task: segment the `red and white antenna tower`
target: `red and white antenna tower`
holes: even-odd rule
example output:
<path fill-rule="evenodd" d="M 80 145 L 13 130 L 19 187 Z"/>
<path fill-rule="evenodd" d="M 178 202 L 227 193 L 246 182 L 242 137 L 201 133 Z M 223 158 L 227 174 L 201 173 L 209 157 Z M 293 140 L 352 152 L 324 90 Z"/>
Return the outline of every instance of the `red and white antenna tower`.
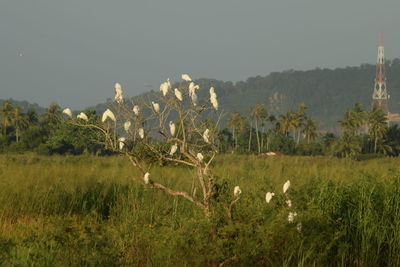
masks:
<path fill-rule="evenodd" d="M 377 105 L 378 106 L 385 112 L 389 113 L 388 106 L 388 100 L 390 96 L 388 94 L 386 84 L 385 62 L 384 49 L 384 39 L 383 32 L 380 32 L 380 39 L 378 48 L 378 52 L 376 68 L 376 74 L 374 86 L 373 97 L 372 95 L 373 101 L 373 105 Z"/>

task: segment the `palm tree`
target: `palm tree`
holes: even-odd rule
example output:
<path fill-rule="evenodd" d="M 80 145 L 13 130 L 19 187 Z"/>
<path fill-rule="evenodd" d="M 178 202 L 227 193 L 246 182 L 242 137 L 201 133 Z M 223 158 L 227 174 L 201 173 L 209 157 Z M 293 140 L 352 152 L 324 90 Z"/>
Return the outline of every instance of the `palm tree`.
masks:
<path fill-rule="evenodd" d="M 13 115 L 12 110 L 13 112 L 13 106 L 11 102 L 7 101 L 5 103 L 4 101 L 2 108 L 1 106 L 0 113 L 2 118 L 3 128 L 3 135 L 6 136 L 7 134 L 7 127 L 11 126 L 12 124 L 12 119 Z"/>
<path fill-rule="evenodd" d="M 290 110 L 288 110 L 285 114 L 281 114 L 279 117 L 279 119 L 280 131 L 287 136 L 289 135 L 289 132 L 293 130 L 293 136 L 295 133 L 295 131 L 298 126 L 298 122 L 297 118 L 296 113 Z"/>
<path fill-rule="evenodd" d="M 346 111 L 344 120 L 339 121 L 340 127 L 342 128 L 343 132 L 348 134 L 350 135 L 357 136 L 361 134 L 360 129 L 361 127 L 364 123 L 367 115 L 365 111 L 363 111 L 360 104 L 356 104 L 353 108 Z"/>
<path fill-rule="evenodd" d="M 335 144 L 334 150 L 337 155 L 343 157 L 353 157 L 357 155 L 361 152 L 361 146 L 359 137 L 345 133 Z"/>
<path fill-rule="evenodd" d="M 257 141 L 258 153 L 261 153 L 261 146 L 259 134 L 258 129 L 258 122 L 263 118 L 267 118 L 268 113 L 263 104 L 257 104 L 251 109 L 250 110 L 250 114 L 251 118 L 255 121 L 255 128 Z"/>
<path fill-rule="evenodd" d="M 31 108 L 27 111 L 27 113 L 26 114 L 28 122 L 30 123 L 28 124 L 36 124 L 38 121 L 38 115 L 35 109 Z"/>
<path fill-rule="evenodd" d="M 29 124 L 27 117 L 27 116 L 21 113 L 22 109 L 22 108 L 18 106 L 14 108 L 13 113 L 13 119 L 12 123 L 15 128 L 16 140 L 16 142 L 19 142 L 20 135 L 21 131 L 27 128 Z"/>
<path fill-rule="evenodd" d="M 300 139 L 302 128 L 303 127 L 304 127 L 305 122 L 307 119 L 306 114 L 306 110 L 309 108 L 303 103 L 301 104 L 299 104 L 297 108 L 297 112 L 296 114 L 298 123 L 297 130 L 298 131 L 297 136 L 297 145 L 300 141 Z"/>
<path fill-rule="evenodd" d="M 372 111 L 368 113 L 368 126 L 369 132 L 371 136 L 374 140 L 374 153 L 378 152 L 377 151 L 377 145 L 379 140 L 383 138 L 388 128 L 387 121 L 387 117 L 385 113 L 379 106 L 375 105 L 374 104 Z"/>
<path fill-rule="evenodd" d="M 61 112 L 60 108 L 57 104 L 53 103 L 46 109 L 46 112 L 43 117 L 43 119 L 46 123 L 51 124 L 53 125 L 58 123 L 61 121 L 60 116 L 61 116 Z"/>
<path fill-rule="evenodd" d="M 231 128 L 232 130 L 232 134 L 235 144 L 235 151 L 237 148 L 237 131 L 240 126 L 240 122 L 242 118 L 241 117 L 240 113 L 236 112 L 232 113 L 230 118 L 228 119 L 227 126 Z"/>
<path fill-rule="evenodd" d="M 317 125 L 315 120 L 310 118 L 307 118 L 304 123 L 303 130 L 304 135 L 307 140 L 308 145 L 309 144 L 311 140 L 315 140 L 317 138 L 318 134 L 317 129 Z"/>

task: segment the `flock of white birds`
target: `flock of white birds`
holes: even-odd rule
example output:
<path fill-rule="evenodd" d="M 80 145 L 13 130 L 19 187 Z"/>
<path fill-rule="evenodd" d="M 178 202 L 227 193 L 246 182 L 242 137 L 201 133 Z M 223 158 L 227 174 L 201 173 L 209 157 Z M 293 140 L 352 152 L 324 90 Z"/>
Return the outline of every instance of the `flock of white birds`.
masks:
<path fill-rule="evenodd" d="M 199 85 L 196 85 L 188 74 L 182 74 L 181 78 L 185 81 L 189 82 L 188 89 L 190 99 L 193 106 L 197 106 L 197 97 L 196 90 L 200 89 Z M 115 101 L 119 104 L 123 104 L 123 90 L 120 83 L 115 83 Z M 209 88 L 210 97 L 210 101 L 214 109 L 218 111 L 218 102 L 214 87 Z M 160 86 L 160 91 L 165 98 L 171 89 L 171 83 L 168 77 L 167 82 L 163 82 Z M 116 117 L 110 109 L 107 109 L 102 116 L 102 121 L 103 123 L 110 120 L 116 123 Z M 210 130 L 206 129 L 202 135 L 203 139 L 207 144 L 211 144 L 210 137 Z M 177 88 L 174 89 L 174 94 L 177 99 L 182 102 L 183 100 L 183 93 Z M 174 122 L 170 121 L 169 126 L 171 136 L 174 137 L 176 132 L 176 126 Z M 160 113 L 160 105 L 152 100 L 152 109 L 156 114 Z M 121 151 L 124 147 L 126 138 L 121 136 L 118 140 L 118 146 Z M 265 198 L 266 202 L 269 203 L 276 194 L 273 192 L 267 192 Z M 170 149 L 169 155 L 173 156 L 178 149 L 178 144 L 174 143 Z M 233 193 L 235 197 L 239 197 L 241 195 L 242 191 L 239 186 L 235 186 Z M 288 216 L 288 220 L 291 224 L 297 215 L 298 213 L 290 211 Z M 145 184 L 151 184 L 150 173 L 146 172 L 143 178 Z M 73 115 L 71 109 L 66 108 L 61 112 L 72 119 Z M 85 113 L 82 112 L 77 115 L 77 119 L 88 121 L 89 119 Z M 124 130 L 128 133 L 130 132 L 131 122 L 127 120 L 124 124 Z M 135 104 L 132 110 L 137 117 L 140 113 L 140 106 Z M 143 128 L 138 128 L 138 135 L 142 140 L 145 136 L 145 132 Z M 283 193 L 286 193 L 290 186 L 290 182 L 288 179 L 283 186 Z M 204 156 L 199 152 L 196 157 L 200 164 L 203 160 Z M 286 203 L 289 208 L 291 208 L 292 204 L 291 200 L 287 198 Z M 298 224 L 298 229 L 301 228 L 301 224 Z"/>
<path fill-rule="evenodd" d="M 290 211 L 288 214 L 288 221 L 289 223 L 293 223 L 297 214 L 298 213 L 294 211 Z M 266 202 L 269 203 L 275 195 L 275 193 L 273 192 L 267 192 L 265 198 Z M 235 197 L 239 197 L 242 192 L 242 191 L 239 186 L 235 186 L 234 189 L 233 193 Z M 282 190 L 283 188 L 283 193 L 286 194 L 291 184 L 289 179 L 284 184 Z M 288 208 L 291 208 L 292 206 L 292 201 L 289 199 L 288 198 L 285 202 Z M 299 222 L 296 227 L 299 232 L 301 231 L 302 224 Z"/>

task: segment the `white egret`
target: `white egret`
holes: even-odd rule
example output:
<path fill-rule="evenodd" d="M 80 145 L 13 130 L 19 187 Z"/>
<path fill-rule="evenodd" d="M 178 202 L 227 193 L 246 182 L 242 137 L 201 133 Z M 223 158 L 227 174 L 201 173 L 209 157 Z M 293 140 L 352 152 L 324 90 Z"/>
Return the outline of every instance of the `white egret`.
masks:
<path fill-rule="evenodd" d="M 295 212 L 289 212 L 288 216 L 288 220 L 291 224 L 293 222 L 295 217 L 297 216 L 297 213 Z"/>
<path fill-rule="evenodd" d="M 182 79 L 189 82 L 192 81 L 191 77 L 187 74 L 182 74 L 181 77 Z"/>
<path fill-rule="evenodd" d="M 283 193 L 287 193 L 285 192 L 289 189 L 290 185 L 290 181 L 288 179 L 288 182 L 287 180 L 283 186 Z"/>
<path fill-rule="evenodd" d="M 88 121 L 88 118 L 86 114 L 82 112 L 78 115 L 77 114 L 77 119 L 81 119 L 85 121 Z"/>
<path fill-rule="evenodd" d="M 174 155 L 178 148 L 178 146 L 176 142 L 175 144 L 171 146 L 171 149 L 169 155 L 172 156 Z"/>
<path fill-rule="evenodd" d="M 138 116 L 140 111 L 140 107 L 138 105 L 134 105 L 133 109 L 132 109 L 135 115 Z"/>
<path fill-rule="evenodd" d="M 160 87 L 160 91 L 162 92 L 163 96 L 166 96 L 170 88 L 170 86 L 169 79 L 168 81 L 161 84 Z"/>
<path fill-rule="evenodd" d="M 291 208 L 292 204 L 291 200 L 286 200 L 286 204 L 287 204 L 289 208 L 290 206 Z"/>
<path fill-rule="evenodd" d="M 72 113 L 71 109 L 67 108 L 66 108 L 61 112 L 64 114 L 65 114 L 71 118 L 72 118 Z"/>
<path fill-rule="evenodd" d="M 123 101 L 123 92 L 122 87 L 120 83 L 115 83 L 115 101 L 119 104 L 121 104 Z"/>
<path fill-rule="evenodd" d="M 152 105 L 155 112 L 158 113 L 159 113 L 160 109 L 160 108 L 159 104 L 153 101 L 152 100 Z"/>
<path fill-rule="evenodd" d="M 191 96 L 191 98 L 193 106 L 196 106 L 197 104 L 197 98 L 198 100 L 196 93 L 193 93 Z"/>
<path fill-rule="evenodd" d="M 175 136 L 176 127 L 174 123 L 171 121 L 170 120 L 169 124 L 171 136 Z"/>
<path fill-rule="evenodd" d="M 195 85 L 194 82 L 191 82 L 189 85 L 188 90 L 189 88 L 189 93 L 190 97 L 194 92 L 195 94 L 195 90 L 198 89 L 199 89 L 199 85 Z"/>
<path fill-rule="evenodd" d="M 179 101 L 182 101 L 183 99 L 182 93 L 180 92 L 178 88 L 175 88 L 174 91 L 175 95 Z"/>
<path fill-rule="evenodd" d="M 276 195 L 272 192 L 267 192 L 266 194 L 266 198 L 265 198 L 267 203 L 269 203 L 274 195 Z"/>
<path fill-rule="evenodd" d="M 209 134 L 209 129 L 206 129 L 203 134 L 203 138 L 206 143 L 210 143 L 209 137 L 210 139 Z"/>
<path fill-rule="evenodd" d="M 126 121 L 124 124 L 124 129 L 128 134 L 131 126 L 131 122 L 130 121 Z"/>
<path fill-rule="evenodd" d="M 210 93 L 210 101 L 212 104 L 215 110 L 218 110 L 218 104 L 217 95 L 216 95 L 214 87 L 211 87 L 209 91 Z"/>
<path fill-rule="evenodd" d="M 213 96 L 217 97 L 216 96 L 216 95 L 214 87 L 211 87 L 209 90 L 211 98 Z"/>
<path fill-rule="evenodd" d="M 202 154 L 203 153 L 197 153 L 197 158 L 201 163 L 203 161 L 204 157 Z"/>
<path fill-rule="evenodd" d="M 234 196 L 239 196 L 242 192 L 239 186 L 235 186 L 234 189 Z"/>
<path fill-rule="evenodd" d="M 139 137 L 142 139 L 144 139 L 144 129 L 143 128 L 139 128 L 138 131 Z"/>
<path fill-rule="evenodd" d="M 219 104 L 218 106 L 218 101 L 216 97 L 211 97 L 210 100 L 212 104 L 214 109 L 217 110 L 218 110 Z"/>
<path fill-rule="evenodd" d="M 125 143 L 126 139 L 125 137 L 122 137 L 118 139 L 119 149 L 122 150 L 125 144 L 124 141 Z"/>
<path fill-rule="evenodd" d="M 108 118 L 115 122 L 116 122 L 116 118 L 113 112 L 109 109 L 108 109 L 103 113 L 102 118 L 102 122 L 104 123 Z"/>
<path fill-rule="evenodd" d="M 143 179 L 144 179 L 145 184 L 149 184 L 150 182 L 150 174 L 147 172 L 146 172 Z"/>

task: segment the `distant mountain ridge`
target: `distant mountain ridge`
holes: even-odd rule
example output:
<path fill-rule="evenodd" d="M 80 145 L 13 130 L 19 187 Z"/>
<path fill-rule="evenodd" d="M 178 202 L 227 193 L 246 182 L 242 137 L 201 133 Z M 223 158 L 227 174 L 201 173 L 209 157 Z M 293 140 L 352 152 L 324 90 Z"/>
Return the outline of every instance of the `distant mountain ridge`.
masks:
<path fill-rule="evenodd" d="M 302 71 L 291 70 L 280 72 L 274 72 L 264 76 L 251 77 L 246 80 L 233 83 L 229 81 L 225 82 L 213 79 L 199 79 L 195 81 L 202 89 L 198 91 L 200 100 L 209 97 L 209 88 L 213 86 L 217 94 L 221 109 L 226 112 L 238 112 L 248 116 L 248 109 L 258 103 L 264 103 L 269 111 L 276 115 L 290 109 L 295 109 L 298 104 L 305 103 L 308 107 L 308 114 L 318 120 L 320 127 L 326 130 L 333 130 L 337 125 L 337 121 L 343 118 L 345 110 L 352 107 L 356 103 L 362 104 L 365 110 L 369 110 L 371 106 L 375 72 L 375 65 L 369 64 L 363 64 L 357 67 L 350 67 L 331 69 L 323 69 L 317 68 L 312 70 Z M 390 96 L 389 105 L 391 113 L 400 113 L 400 58 L 386 61 L 387 85 Z M 134 100 L 140 98 L 153 99 L 158 90 L 141 94 L 132 98 Z M 92 108 L 100 112 L 104 111 L 108 104 L 100 104 Z"/>
<path fill-rule="evenodd" d="M 331 69 L 323 69 L 317 68 L 312 70 L 302 71 L 291 70 L 271 73 L 265 76 L 250 77 L 245 81 L 240 81 L 235 83 L 228 81 L 221 81 L 213 79 L 199 79 L 194 81 L 202 88 L 198 91 L 199 101 L 203 101 L 209 97 L 209 88 L 213 86 L 218 96 L 220 107 L 224 112 L 228 113 L 237 111 L 247 116 L 249 108 L 258 103 L 263 103 L 271 113 L 277 115 L 289 109 L 294 109 L 299 104 L 304 103 L 309 107 L 308 114 L 318 120 L 321 128 L 328 130 L 335 128 L 338 120 L 342 119 L 346 109 L 350 108 L 356 103 L 362 104 L 365 109 L 370 109 L 375 75 L 375 65 L 369 64 L 363 64 L 357 67 L 350 67 Z M 392 113 L 400 113 L 400 58 L 386 61 L 387 87 L 390 95 L 389 108 Z M 156 100 L 159 93 L 158 90 L 143 93 L 131 98 L 135 103 L 141 99 Z M 108 99 L 107 103 L 101 103 L 89 109 L 95 109 L 99 115 L 110 106 L 112 99 Z M 12 101 L 25 107 L 32 107 L 42 111 L 46 110 L 36 104 L 30 104 L 25 101 Z"/>

